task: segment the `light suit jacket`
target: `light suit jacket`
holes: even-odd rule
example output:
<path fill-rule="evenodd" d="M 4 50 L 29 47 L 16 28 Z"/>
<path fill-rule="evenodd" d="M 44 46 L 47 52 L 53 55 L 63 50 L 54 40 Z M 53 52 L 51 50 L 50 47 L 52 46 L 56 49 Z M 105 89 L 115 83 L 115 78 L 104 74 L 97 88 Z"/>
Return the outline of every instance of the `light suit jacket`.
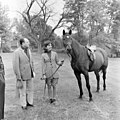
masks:
<path fill-rule="evenodd" d="M 19 48 L 14 51 L 13 58 L 13 69 L 17 79 L 28 80 L 32 78 L 33 76 L 33 70 L 34 70 L 33 66 L 33 62 L 30 49 L 29 48 L 27 52 L 29 52 L 30 58 L 30 60 L 24 51 L 20 46 Z"/>
<path fill-rule="evenodd" d="M 47 78 L 51 77 L 52 74 L 55 79 L 56 78 L 59 78 L 59 75 L 57 71 L 54 75 L 53 74 L 57 68 L 57 65 L 61 64 L 60 63 L 58 59 L 58 56 L 56 52 L 52 51 L 51 52 L 51 57 L 50 59 L 47 53 L 43 53 L 42 56 L 42 74 L 45 74 Z"/>

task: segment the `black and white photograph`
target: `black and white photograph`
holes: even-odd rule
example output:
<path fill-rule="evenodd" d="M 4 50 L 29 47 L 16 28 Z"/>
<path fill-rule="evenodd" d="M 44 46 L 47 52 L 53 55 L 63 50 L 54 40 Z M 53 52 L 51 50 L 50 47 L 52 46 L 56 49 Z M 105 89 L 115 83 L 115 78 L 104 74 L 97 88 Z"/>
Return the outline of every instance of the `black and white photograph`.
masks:
<path fill-rule="evenodd" d="M 120 0 L 0 0 L 0 120 L 120 120 Z"/>

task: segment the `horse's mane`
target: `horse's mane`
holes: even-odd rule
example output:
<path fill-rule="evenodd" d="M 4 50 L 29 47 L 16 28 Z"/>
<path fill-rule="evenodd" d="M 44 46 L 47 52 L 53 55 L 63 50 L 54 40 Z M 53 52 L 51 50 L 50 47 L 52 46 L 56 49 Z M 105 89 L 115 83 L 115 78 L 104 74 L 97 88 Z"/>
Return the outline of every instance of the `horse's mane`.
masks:
<path fill-rule="evenodd" d="M 72 53 L 77 55 L 73 55 L 76 56 L 78 59 L 78 56 L 82 58 L 80 59 L 84 59 L 85 56 L 86 58 L 86 52 L 85 54 L 86 51 L 85 46 L 81 45 L 78 41 L 71 37 L 72 41 L 72 48 L 74 52 Z"/>
<path fill-rule="evenodd" d="M 81 50 L 85 48 L 83 45 L 82 45 L 76 40 L 72 37 L 71 37 L 73 44 L 76 48 L 78 51 L 80 49 Z"/>

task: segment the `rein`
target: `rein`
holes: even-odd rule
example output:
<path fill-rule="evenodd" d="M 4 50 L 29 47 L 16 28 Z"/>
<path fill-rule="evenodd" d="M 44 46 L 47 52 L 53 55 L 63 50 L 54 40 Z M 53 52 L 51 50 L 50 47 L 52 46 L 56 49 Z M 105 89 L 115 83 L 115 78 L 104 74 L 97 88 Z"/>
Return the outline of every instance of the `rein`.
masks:
<path fill-rule="evenodd" d="M 59 65 L 53 74 L 49 77 L 45 79 L 41 78 L 41 80 L 45 80 L 44 91 L 43 96 L 44 94 L 43 98 L 45 99 L 46 87 L 46 83 L 47 85 L 46 80 L 51 78 L 58 70 L 61 66 L 62 65 Z M 65 60 L 61 61 L 64 62 L 64 61 Z"/>
<path fill-rule="evenodd" d="M 45 79 L 43 78 L 40 79 L 43 80 L 49 79 L 57 72 L 61 65 L 59 65 L 52 75 L 49 77 Z"/>

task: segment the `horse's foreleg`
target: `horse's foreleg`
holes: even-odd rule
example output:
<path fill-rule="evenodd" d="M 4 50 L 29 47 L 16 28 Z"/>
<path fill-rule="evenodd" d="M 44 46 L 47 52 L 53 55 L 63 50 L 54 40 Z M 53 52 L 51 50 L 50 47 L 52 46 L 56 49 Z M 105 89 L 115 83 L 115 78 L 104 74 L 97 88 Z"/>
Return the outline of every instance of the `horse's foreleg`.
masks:
<path fill-rule="evenodd" d="M 100 88 L 100 77 L 99 72 L 95 71 L 94 73 L 95 73 L 97 81 L 97 88 L 96 92 L 99 92 Z"/>
<path fill-rule="evenodd" d="M 74 70 L 74 73 L 77 79 L 80 92 L 80 94 L 79 98 L 82 98 L 83 92 L 82 88 L 81 75 L 79 72 L 75 72 Z"/>
<path fill-rule="evenodd" d="M 106 90 L 106 81 L 105 83 L 106 77 L 106 69 L 104 69 L 103 72 L 103 90 Z"/>
<path fill-rule="evenodd" d="M 87 72 L 84 74 L 86 82 L 86 86 L 88 90 L 89 94 L 89 101 L 92 101 L 92 95 L 90 90 L 89 77 L 88 72 Z"/>

